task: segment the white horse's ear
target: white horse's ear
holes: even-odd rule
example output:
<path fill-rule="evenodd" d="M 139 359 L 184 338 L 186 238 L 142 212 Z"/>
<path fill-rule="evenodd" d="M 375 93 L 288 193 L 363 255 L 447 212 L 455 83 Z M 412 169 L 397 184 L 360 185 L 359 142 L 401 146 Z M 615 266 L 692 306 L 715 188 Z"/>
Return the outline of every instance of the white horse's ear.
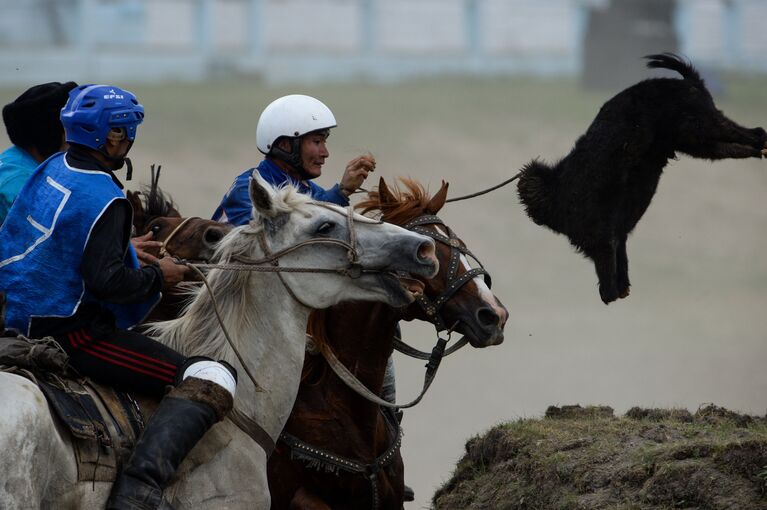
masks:
<path fill-rule="evenodd" d="M 262 178 L 257 170 L 254 170 L 249 182 L 249 193 L 251 201 L 253 205 L 253 217 L 255 218 L 260 215 L 269 218 L 276 216 L 276 211 L 274 205 L 274 198 L 275 192 L 274 188 L 270 185 Z"/>

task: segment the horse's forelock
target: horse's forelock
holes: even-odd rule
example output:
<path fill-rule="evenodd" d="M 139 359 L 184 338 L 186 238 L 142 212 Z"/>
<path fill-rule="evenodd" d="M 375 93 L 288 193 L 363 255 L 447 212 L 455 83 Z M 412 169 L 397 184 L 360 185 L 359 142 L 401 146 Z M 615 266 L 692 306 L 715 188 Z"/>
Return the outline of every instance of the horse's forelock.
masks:
<path fill-rule="evenodd" d="M 404 188 L 403 190 L 396 180 L 389 189 L 396 202 L 382 204 L 380 194 L 377 190 L 370 191 L 367 198 L 354 206 L 365 214 L 369 212 L 380 212 L 384 221 L 398 225 L 402 225 L 414 218 L 424 213 L 431 198 L 421 183 L 413 179 L 398 177 Z"/>
<path fill-rule="evenodd" d="M 145 215 L 150 218 L 163 217 L 181 217 L 171 197 L 159 188 L 155 186 L 150 186 L 144 185 L 141 192 Z"/>

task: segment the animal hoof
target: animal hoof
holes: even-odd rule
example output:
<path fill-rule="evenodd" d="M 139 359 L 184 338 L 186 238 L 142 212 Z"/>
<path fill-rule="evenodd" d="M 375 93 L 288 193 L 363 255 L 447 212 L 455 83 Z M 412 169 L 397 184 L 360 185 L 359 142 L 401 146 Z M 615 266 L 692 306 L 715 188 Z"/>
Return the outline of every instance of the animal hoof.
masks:
<path fill-rule="evenodd" d="M 600 287 L 600 295 L 601 299 L 606 305 L 612 302 L 617 300 L 619 296 L 616 290 L 608 291 L 604 291 Z"/>

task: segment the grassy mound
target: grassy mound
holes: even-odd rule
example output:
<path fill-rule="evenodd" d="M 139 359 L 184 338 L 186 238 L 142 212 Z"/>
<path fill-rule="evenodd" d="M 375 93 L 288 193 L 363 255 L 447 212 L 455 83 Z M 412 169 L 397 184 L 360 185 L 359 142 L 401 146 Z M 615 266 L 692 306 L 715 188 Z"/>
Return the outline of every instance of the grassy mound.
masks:
<path fill-rule="evenodd" d="M 623 418 L 615 418 L 610 407 L 551 406 L 542 420 L 522 420 L 497 426 L 481 436 L 470 439 L 453 475 L 433 496 L 433 507 L 438 510 L 477 509 L 509 510 L 516 509 L 576 510 L 584 509 L 656 510 L 677 508 L 759 510 L 767 509 L 767 419 L 741 415 L 713 405 L 706 405 L 693 414 L 685 410 L 631 408 Z"/>

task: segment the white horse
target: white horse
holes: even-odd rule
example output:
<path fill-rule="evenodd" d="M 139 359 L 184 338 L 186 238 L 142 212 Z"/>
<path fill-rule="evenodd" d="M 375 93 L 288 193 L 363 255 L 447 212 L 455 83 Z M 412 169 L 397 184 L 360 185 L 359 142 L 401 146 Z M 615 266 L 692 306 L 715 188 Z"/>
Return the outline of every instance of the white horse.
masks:
<path fill-rule="evenodd" d="M 432 277 L 438 268 L 432 240 L 388 224 L 377 223 L 355 214 L 352 226 L 344 209 L 314 202 L 290 188 L 275 190 L 257 177 L 251 181 L 250 192 L 254 207 L 254 221 L 227 234 L 216 251 L 219 264 L 262 258 L 267 250 L 274 254 L 304 241 L 322 239 L 326 242 L 302 246 L 279 257 L 280 267 L 340 268 L 354 258 L 365 269 L 357 279 L 336 273 L 267 273 L 212 269 L 208 277 L 225 325 L 237 350 L 263 391 L 257 391 L 235 353 L 226 340 L 213 309 L 212 299 L 204 287 L 196 293 L 181 318 L 156 325 L 154 332 L 159 340 L 187 355 L 201 355 L 230 362 L 238 369 L 239 379 L 234 410 L 258 423 L 275 442 L 289 415 L 296 395 L 304 358 L 307 320 L 311 308 L 324 308 L 345 300 L 376 300 L 398 307 L 412 301 L 413 295 L 399 283 L 397 271 Z M 77 470 L 69 435 L 50 413 L 44 396 L 33 383 L 17 375 L 0 372 L 0 508 L 5 510 L 49 508 L 58 510 L 103 508 L 110 489 L 110 482 L 77 482 Z M 263 448 L 231 420 L 231 416 L 213 427 L 184 461 L 173 484 L 165 492 L 165 499 L 179 509 L 269 509 L 270 503 L 266 473 L 267 456 Z M 334 244 L 328 238 L 353 244 L 351 251 L 340 242 Z"/>

